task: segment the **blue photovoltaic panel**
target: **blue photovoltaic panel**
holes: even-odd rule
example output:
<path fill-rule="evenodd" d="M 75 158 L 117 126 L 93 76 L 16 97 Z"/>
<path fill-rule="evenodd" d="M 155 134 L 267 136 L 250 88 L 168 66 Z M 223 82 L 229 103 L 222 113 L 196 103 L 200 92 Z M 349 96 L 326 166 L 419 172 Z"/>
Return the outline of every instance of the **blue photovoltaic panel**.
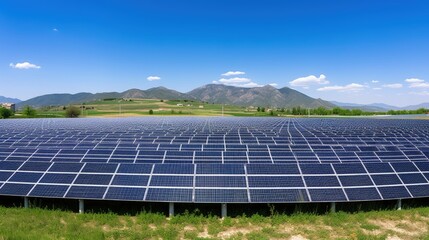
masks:
<path fill-rule="evenodd" d="M 32 184 L 23 184 L 9 183 L 5 183 L 0 189 L 0 194 L 3 195 L 9 195 L 22 196 L 26 196 L 31 189 L 32 189 L 34 185 Z"/>
<path fill-rule="evenodd" d="M 393 186 L 389 187 L 379 187 L 378 189 L 384 200 L 385 199 L 394 199 L 409 198 L 411 197 L 407 190 L 404 186 Z"/>
<path fill-rule="evenodd" d="M 334 172 L 330 164 L 321 164 L 315 163 L 317 164 L 300 164 L 299 166 L 303 174 L 334 174 Z"/>
<path fill-rule="evenodd" d="M 14 172 L 0 172 L 0 181 L 6 181 L 13 173 Z"/>
<path fill-rule="evenodd" d="M 305 189 L 250 189 L 250 194 L 251 202 L 254 203 L 265 203 L 270 202 L 268 203 L 285 202 L 306 202 L 308 201 L 308 197 L 306 192 Z"/>
<path fill-rule="evenodd" d="M 418 171 L 418 170 L 413 163 L 409 162 L 392 162 L 391 164 L 393 168 L 394 168 L 396 172 L 414 172 Z"/>
<path fill-rule="evenodd" d="M 66 197 L 71 198 L 94 199 L 102 199 L 107 187 L 89 186 L 72 186 L 68 191 Z"/>
<path fill-rule="evenodd" d="M 345 188 L 346 193 L 350 201 L 367 200 L 377 200 L 381 199 L 381 198 L 376 189 L 377 188 Z"/>
<path fill-rule="evenodd" d="M 245 167 L 247 167 L 247 174 L 267 174 L 271 175 L 284 174 L 300 174 L 297 164 L 249 164 Z"/>
<path fill-rule="evenodd" d="M 193 174 L 194 172 L 194 165 L 192 164 L 155 164 L 155 166 L 153 172 L 155 174 Z"/>
<path fill-rule="evenodd" d="M 74 174 L 67 174 L 61 173 L 63 174 L 57 173 L 48 173 L 44 175 L 40 181 L 40 183 L 56 183 L 67 184 L 71 184 L 76 177 L 78 175 Z"/>
<path fill-rule="evenodd" d="M 86 184 L 93 185 L 109 185 L 110 181 L 111 181 L 112 175 L 98 174 L 79 174 L 74 183 L 75 184 L 83 184 L 88 185 Z"/>
<path fill-rule="evenodd" d="M 389 163 L 364 163 L 365 166 L 369 173 L 393 173 L 394 171 L 390 165 Z"/>
<path fill-rule="evenodd" d="M 331 189 L 309 189 L 309 193 L 312 201 L 318 201 L 322 202 L 327 201 L 346 201 L 347 199 L 342 189 L 340 188 L 333 188 Z"/>
<path fill-rule="evenodd" d="M 26 162 L 21 166 L 19 170 L 22 171 L 43 171 L 43 172 L 47 170 L 52 164 L 53 163 L 37 162 Z"/>
<path fill-rule="evenodd" d="M 150 188 L 147 190 L 147 194 L 145 200 L 148 201 L 153 201 L 172 202 L 192 202 L 192 194 L 193 190 L 191 189 L 169 188 Z"/>
<path fill-rule="evenodd" d="M 244 176 L 197 176 L 196 179 L 195 186 L 198 187 L 240 187 L 245 188 L 246 186 L 246 181 Z"/>
<path fill-rule="evenodd" d="M 147 186 L 149 176 L 141 175 L 116 175 L 113 180 L 112 183 L 112 185 L 116 185 L 133 186 Z"/>
<path fill-rule="evenodd" d="M 371 180 L 371 178 L 367 175 L 349 175 L 345 176 L 339 176 L 342 186 L 346 187 L 349 186 L 372 186 L 374 185 Z"/>
<path fill-rule="evenodd" d="M 60 185 L 36 185 L 33 190 L 29 193 L 29 196 L 36 197 L 51 197 L 62 198 L 68 189 L 69 188 L 68 186 Z"/>
<path fill-rule="evenodd" d="M 340 185 L 340 183 L 338 181 L 337 177 L 333 176 L 305 176 L 304 178 L 307 187 L 339 187 Z"/>
<path fill-rule="evenodd" d="M 413 196 L 414 197 L 425 197 L 429 196 L 429 184 L 425 184 L 423 185 L 411 185 L 407 186 L 407 188 Z"/>
<path fill-rule="evenodd" d="M 75 173 L 79 172 L 82 168 L 84 164 L 82 163 L 64 163 L 56 162 L 49 168 L 49 172 L 75 172 Z"/>
<path fill-rule="evenodd" d="M 22 162 L 8 161 L 0 161 L 0 169 L 3 170 L 16 170 L 23 164 Z"/>
<path fill-rule="evenodd" d="M 197 168 L 196 173 L 199 174 L 243 174 L 245 173 L 243 164 L 197 164 Z"/>
<path fill-rule="evenodd" d="M 349 163 L 347 164 L 333 164 L 333 166 L 337 174 L 359 174 L 366 173 L 366 171 L 362 164 L 360 163 Z"/>
<path fill-rule="evenodd" d="M 151 177 L 150 186 L 161 186 L 180 187 L 192 187 L 193 185 L 193 176 L 179 176 L 159 175 L 155 175 Z"/>
<path fill-rule="evenodd" d="M 377 174 L 379 175 L 373 174 L 371 177 L 376 185 L 391 185 L 402 184 L 400 179 L 399 178 L 396 174 Z"/>
<path fill-rule="evenodd" d="M 16 172 L 9 180 L 9 182 L 26 182 L 33 183 L 38 182 L 38 181 L 43 174 L 43 173 L 22 172 Z"/>
<path fill-rule="evenodd" d="M 248 177 L 249 187 L 262 187 L 266 188 L 277 187 L 304 187 L 303 179 L 299 176 L 250 176 Z"/>
<path fill-rule="evenodd" d="M 247 190 L 245 189 L 195 189 L 195 202 L 210 203 L 225 203 L 229 202 L 236 203 L 243 203 L 248 202 Z"/>
<path fill-rule="evenodd" d="M 130 173 L 143 174 L 147 174 L 151 173 L 152 167 L 154 165 L 150 164 L 120 164 L 119 168 L 117 172 L 120 173 Z"/>
<path fill-rule="evenodd" d="M 144 188 L 140 188 L 120 187 L 110 187 L 107 191 L 107 192 L 104 199 L 117 200 L 131 200 L 142 201 L 144 198 L 145 193 L 146 189 Z"/>
<path fill-rule="evenodd" d="M 82 170 L 82 172 L 86 172 L 101 173 L 113 173 L 115 172 L 118 165 L 116 164 L 112 164 L 94 163 L 87 163 Z"/>
<path fill-rule="evenodd" d="M 405 185 L 406 184 L 417 184 L 428 183 L 424 176 L 422 174 L 418 173 L 406 173 L 402 174 L 399 174 L 399 176 Z"/>

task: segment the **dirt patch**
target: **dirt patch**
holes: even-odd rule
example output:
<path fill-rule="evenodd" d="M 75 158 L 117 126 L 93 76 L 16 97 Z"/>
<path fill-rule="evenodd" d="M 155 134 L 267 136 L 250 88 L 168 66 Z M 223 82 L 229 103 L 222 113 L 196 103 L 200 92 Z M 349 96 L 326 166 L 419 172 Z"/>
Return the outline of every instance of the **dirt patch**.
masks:
<path fill-rule="evenodd" d="M 196 227 L 190 225 L 186 225 L 188 226 L 185 226 L 183 230 L 186 231 L 193 231 L 197 230 Z"/>
<path fill-rule="evenodd" d="M 307 238 L 306 238 L 301 235 L 293 235 L 295 236 L 291 236 L 290 239 L 291 240 L 307 240 Z"/>
<path fill-rule="evenodd" d="M 383 219 L 385 220 L 369 220 L 368 222 L 375 225 L 379 226 L 381 229 L 378 231 L 391 231 L 400 235 L 412 238 L 413 237 L 417 237 L 427 232 L 428 231 L 427 224 L 423 222 L 417 221 L 412 221 L 408 219 L 396 220 L 389 220 Z"/>
<path fill-rule="evenodd" d="M 152 224 L 149 224 L 148 227 L 152 230 L 156 230 L 157 229 L 156 225 Z"/>
<path fill-rule="evenodd" d="M 209 235 L 207 226 L 205 226 L 203 232 L 200 232 L 198 235 L 199 238 L 210 238 L 211 236 Z"/>
<path fill-rule="evenodd" d="M 224 231 L 218 233 L 217 237 L 221 238 L 222 239 L 226 239 L 230 238 L 235 235 L 240 234 L 246 235 L 247 234 L 252 232 L 261 230 L 261 228 L 259 227 L 249 227 L 247 228 L 230 228 Z"/>

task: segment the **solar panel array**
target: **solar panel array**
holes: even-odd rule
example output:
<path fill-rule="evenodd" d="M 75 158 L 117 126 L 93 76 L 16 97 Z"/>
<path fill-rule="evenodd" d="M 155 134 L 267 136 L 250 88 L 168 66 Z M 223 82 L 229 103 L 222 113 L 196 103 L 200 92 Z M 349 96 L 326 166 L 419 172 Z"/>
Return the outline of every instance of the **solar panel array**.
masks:
<path fill-rule="evenodd" d="M 0 121 L 0 195 L 80 199 L 94 199 L 163 202 L 230 203 L 331 202 L 361 201 L 429 197 L 429 121 L 419 120 L 331 119 L 243 118 L 205 118 L 172 117 L 160 118 L 103 119 L 30 119 Z"/>

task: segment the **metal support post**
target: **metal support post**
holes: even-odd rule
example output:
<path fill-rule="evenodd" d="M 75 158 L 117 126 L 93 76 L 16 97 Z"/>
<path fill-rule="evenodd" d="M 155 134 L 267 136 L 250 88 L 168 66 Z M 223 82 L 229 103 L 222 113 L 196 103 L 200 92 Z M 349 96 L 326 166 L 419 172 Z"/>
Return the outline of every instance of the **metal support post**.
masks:
<path fill-rule="evenodd" d="M 29 201 L 28 197 L 24 197 L 24 206 L 25 208 L 29 208 Z"/>
<path fill-rule="evenodd" d="M 226 203 L 222 203 L 221 206 L 221 217 L 223 218 L 227 217 L 227 205 Z"/>
<path fill-rule="evenodd" d="M 402 201 L 403 200 L 399 199 L 397 201 L 397 210 L 401 210 L 402 208 Z"/>
<path fill-rule="evenodd" d="M 171 202 L 169 204 L 169 217 L 173 217 L 174 215 L 174 204 L 175 203 Z"/>
<path fill-rule="evenodd" d="M 82 199 L 77 200 L 79 201 L 79 212 L 80 214 L 84 213 L 84 200 Z"/>
<path fill-rule="evenodd" d="M 330 211 L 331 213 L 335 213 L 336 211 L 336 203 L 335 202 L 331 202 L 330 207 Z"/>

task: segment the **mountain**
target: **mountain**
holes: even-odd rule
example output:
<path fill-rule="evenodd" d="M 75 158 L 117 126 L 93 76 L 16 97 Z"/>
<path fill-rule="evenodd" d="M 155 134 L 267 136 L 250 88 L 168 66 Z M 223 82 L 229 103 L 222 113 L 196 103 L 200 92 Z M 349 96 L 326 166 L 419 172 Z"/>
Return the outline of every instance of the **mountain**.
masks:
<path fill-rule="evenodd" d="M 0 103 L 17 103 L 21 102 L 21 100 L 16 98 L 10 98 L 2 96 L 0 96 Z"/>
<path fill-rule="evenodd" d="M 415 110 L 420 108 L 424 108 L 429 109 L 429 102 L 415 105 L 411 105 L 402 107 L 399 107 L 382 103 L 363 104 L 347 103 L 340 102 L 334 101 L 329 101 L 332 103 L 340 107 L 348 109 L 359 109 L 367 111 L 374 111 L 374 112 L 378 111 L 399 110 Z"/>
<path fill-rule="evenodd" d="M 195 89 L 187 93 L 183 93 L 163 87 L 156 87 L 145 90 L 135 89 L 131 89 L 120 93 L 116 92 L 110 92 L 91 94 L 93 93 L 61 94 L 51 94 L 39 96 L 16 104 L 18 108 L 27 105 L 35 107 L 48 106 L 58 106 L 92 101 L 110 98 L 134 98 L 157 99 L 167 99 L 165 100 L 180 99 L 199 100 L 207 102 L 220 103 L 235 105 L 246 106 L 284 107 L 289 108 L 299 106 L 307 108 L 312 108 L 321 107 L 332 108 L 336 105 L 321 99 L 315 99 L 310 97 L 295 90 L 285 87 L 286 88 L 277 89 L 269 85 L 261 87 L 247 88 L 238 87 L 215 84 L 209 84 Z"/>
<path fill-rule="evenodd" d="M 330 108 L 335 107 L 335 105 L 326 101 L 319 99 L 315 99 L 310 97 L 295 90 L 285 87 L 286 88 L 277 89 L 269 85 L 261 87 L 249 88 L 236 87 L 217 84 L 208 84 L 188 92 L 187 94 L 196 98 L 197 99 L 208 102 L 229 104 L 233 105 L 250 106 L 288 107 L 294 107 L 299 106 L 307 108 L 323 107 Z"/>
<path fill-rule="evenodd" d="M 159 99 L 193 99 L 193 97 L 187 95 L 173 90 L 162 87 L 158 87 L 156 88 L 152 88 L 147 90 L 131 89 L 121 93 L 115 92 L 108 92 L 92 94 L 93 93 L 62 94 L 49 94 L 40 96 L 24 101 L 18 103 L 17 106 L 19 108 L 27 105 L 35 107 L 50 106 L 56 106 L 87 102 L 105 99 L 110 98 L 136 98 Z"/>
<path fill-rule="evenodd" d="M 400 109 L 409 110 L 413 110 L 421 108 L 424 108 L 429 109 L 429 102 L 425 102 L 427 103 L 423 103 L 416 105 L 410 105 L 402 108 Z"/>

